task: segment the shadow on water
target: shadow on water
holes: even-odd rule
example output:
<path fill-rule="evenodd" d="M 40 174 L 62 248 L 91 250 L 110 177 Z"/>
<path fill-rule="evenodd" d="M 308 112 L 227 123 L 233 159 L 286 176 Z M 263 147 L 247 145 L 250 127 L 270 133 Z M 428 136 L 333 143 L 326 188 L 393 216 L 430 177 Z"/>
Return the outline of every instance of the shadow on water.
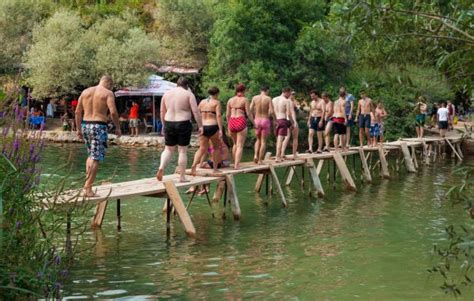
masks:
<path fill-rule="evenodd" d="M 440 279 L 430 279 L 425 269 L 432 264 L 430 253 L 432 243 L 444 241 L 444 228 L 451 223 L 462 221 L 466 216 L 461 208 L 446 206 L 440 200 L 447 186 L 457 181 L 451 173 L 455 166 L 449 161 L 423 167 L 415 174 L 392 171 L 392 180 L 382 180 L 374 175 L 374 183 L 368 185 L 357 179 L 358 192 L 347 192 L 338 178 L 334 186 L 326 177 L 327 167 L 323 168 L 321 179 L 327 195 L 323 200 L 309 195 L 309 181 L 303 189 L 296 181 L 284 189 L 289 205 L 287 209 L 283 208 L 278 195 L 255 194 L 254 189 L 257 175 L 236 176 L 243 219 L 233 222 L 229 209 L 227 219 L 213 218 L 205 197 L 198 197 L 189 209 L 198 234 L 195 239 L 187 239 L 177 217 L 173 220 L 169 239 L 166 235 L 166 220 L 162 213 L 163 199 L 138 198 L 122 201 L 122 232 L 116 232 L 115 203 L 110 202 L 102 229 L 88 232 L 81 244 L 94 247 L 84 254 L 72 273 L 72 279 L 65 287 L 64 295 L 73 298 L 113 298 L 236 299 L 256 299 L 367 300 L 445 300 L 446 296 L 438 289 Z M 98 181 L 106 179 L 116 172 L 114 181 L 125 181 L 154 176 L 159 160 L 160 152 L 154 149 L 112 148 L 100 170 Z M 69 145 L 62 147 L 52 145 L 47 148 L 43 164 L 44 173 L 53 173 L 56 159 L 72 157 L 73 170 L 83 172 L 85 153 L 81 146 Z M 350 170 L 354 164 L 358 172 L 360 163 L 348 161 Z"/>

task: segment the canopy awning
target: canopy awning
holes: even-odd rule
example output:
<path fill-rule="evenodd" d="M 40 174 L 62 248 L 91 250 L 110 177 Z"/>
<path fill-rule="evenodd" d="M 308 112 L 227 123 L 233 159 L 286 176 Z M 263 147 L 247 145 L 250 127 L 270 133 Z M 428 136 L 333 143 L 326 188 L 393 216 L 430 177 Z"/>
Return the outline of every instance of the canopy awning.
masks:
<path fill-rule="evenodd" d="M 128 96 L 162 96 L 168 91 L 176 87 L 175 83 L 164 80 L 161 76 L 151 75 L 149 78 L 149 82 L 147 87 L 141 88 L 135 88 L 131 87 L 122 89 L 115 92 L 115 97 Z"/>

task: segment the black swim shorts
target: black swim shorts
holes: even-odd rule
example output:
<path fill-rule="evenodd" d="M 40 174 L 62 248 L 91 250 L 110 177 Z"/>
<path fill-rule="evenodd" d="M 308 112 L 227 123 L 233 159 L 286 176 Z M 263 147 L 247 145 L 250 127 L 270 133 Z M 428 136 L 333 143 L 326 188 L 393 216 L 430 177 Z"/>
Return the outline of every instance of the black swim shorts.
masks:
<path fill-rule="evenodd" d="M 190 121 L 165 121 L 164 129 L 165 139 L 165 146 L 175 146 L 177 145 L 182 146 L 188 146 L 190 142 L 192 130 L 192 125 Z"/>

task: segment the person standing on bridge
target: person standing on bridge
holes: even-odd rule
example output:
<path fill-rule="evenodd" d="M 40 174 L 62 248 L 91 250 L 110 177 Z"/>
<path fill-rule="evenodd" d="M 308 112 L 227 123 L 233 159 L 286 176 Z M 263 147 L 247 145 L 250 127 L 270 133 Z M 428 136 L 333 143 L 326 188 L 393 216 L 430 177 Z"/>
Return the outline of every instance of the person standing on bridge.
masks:
<path fill-rule="evenodd" d="M 322 153 L 323 140 L 324 124 L 325 107 L 325 103 L 323 99 L 319 98 L 319 94 L 316 90 L 311 90 L 310 93 L 311 101 L 310 106 L 310 110 L 308 118 L 307 125 L 309 129 L 308 140 L 308 152 L 313 154 L 313 143 L 314 133 L 317 132 L 318 147 L 316 153 Z"/>
<path fill-rule="evenodd" d="M 275 111 L 276 119 L 277 124 L 275 130 L 275 134 L 277 138 L 276 155 L 276 162 L 281 162 L 285 153 L 284 144 L 284 140 L 288 133 L 288 129 L 296 124 L 294 111 L 292 102 L 289 98 L 291 95 L 291 88 L 287 87 L 282 90 L 282 94 L 272 100 Z"/>
<path fill-rule="evenodd" d="M 449 125 L 449 111 L 446 107 L 446 104 L 447 103 L 443 102 L 437 112 L 437 116 L 439 131 L 441 138 L 444 138 L 448 129 Z"/>
<path fill-rule="evenodd" d="M 299 110 L 299 105 L 295 97 L 295 91 L 292 91 L 291 94 L 290 99 L 292 102 L 292 109 L 294 112 L 294 118 L 295 122 L 293 126 L 291 127 L 290 127 L 288 136 L 285 139 L 283 143 L 283 149 L 286 150 L 288 144 L 291 136 L 292 138 L 292 148 L 293 160 L 297 160 L 298 137 L 299 139 L 299 127 L 297 119 L 297 114 Z"/>
<path fill-rule="evenodd" d="M 416 126 L 417 138 L 421 139 L 422 137 L 423 139 L 424 132 L 424 128 L 426 120 L 427 110 L 427 105 L 424 101 L 424 97 L 420 96 L 417 103 L 415 108 L 416 116 L 415 124 Z"/>
<path fill-rule="evenodd" d="M 191 119 L 193 115 L 197 123 L 199 136 L 203 134 L 203 129 L 201 116 L 198 110 L 195 96 L 188 88 L 188 82 L 186 78 L 180 77 L 177 82 L 177 87 L 169 91 L 164 94 L 161 101 L 160 116 L 164 124 L 163 128 L 165 139 L 165 149 L 161 155 L 160 165 L 156 175 L 157 181 L 162 181 L 165 169 L 169 163 L 178 144 L 178 170 L 180 175 L 179 182 L 188 182 L 185 176 L 185 172 L 187 163 L 187 148 L 190 142 L 192 127 Z"/>
<path fill-rule="evenodd" d="M 261 164 L 263 159 L 265 155 L 266 147 L 266 142 L 267 138 L 270 133 L 271 125 L 271 117 L 274 117 L 274 121 L 276 119 L 271 98 L 268 96 L 269 88 L 268 86 L 262 86 L 260 95 L 253 96 L 250 106 L 250 110 L 255 117 L 254 121 L 255 125 L 255 130 L 256 140 L 254 148 L 254 163 Z"/>
<path fill-rule="evenodd" d="M 115 104 L 115 99 L 112 91 L 113 85 L 112 77 L 104 75 L 97 86 L 88 88 L 81 93 L 75 112 L 75 121 L 78 137 L 86 142 L 88 157 L 86 161 L 86 180 L 83 189 L 83 195 L 87 197 L 92 197 L 96 194 L 91 190 L 98 171 L 99 163 L 105 159 L 108 139 L 107 128 L 107 112 L 109 111 L 114 124 L 117 137 L 121 136 L 118 114 Z"/>
<path fill-rule="evenodd" d="M 323 150 L 325 152 L 329 152 L 330 144 L 330 139 L 332 128 L 334 108 L 333 102 L 331 101 L 327 92 L 323 92 L 322 95 L 325 105 L 325 115 L 324 119 L 326 124 L 324 132 L 325 146 Z"/>
<path fill-rule="evenodd" d="M 339 97 L 337 101 L 335 101 L 333 109 L 334 111 L 333 123 L 334 135 L 334 143 L 335 149 L 337 152 L 340 145 L 343 152 L 347 151 L 348 147 L 345 140 L 347 135 L 346 128 L 347 124 L 346 115 L 347 117 L 346 110 L 346 95 L 345 90 L 339 90 Z"/>
<path fill-rule="evenodd" d="M 246 87 L 242 84 L 238 84 L 236 88 L 236 95 L 228 100 L 226 114 L 226 118 L 228 122 L 228 130 L 233 142 L 232 154 L 234 161 L 234 168 L 239 170 L 240 162 L 242 157 L 244 144 L 247 136 L 248 130 L 246 118 L 248 114 L 248 117 L 253 124 L 253 116 L 249 107 L 249 103 L 245 95 Z"/>
<path fill-rule="evenodd" d="M 221 111 L 221 104 L 218 98 L 219 90 L 217 87 L 211 87 L 208 91 L 209 97 L 200 102 L 198 108 L 202 117 L 203 129 L 203 134 L 199 138 L 199 148 L 195 155 L 191 170 L 191 172 L 194 176 L 197 167 L 208 150 L 210 142 L 212 143 L 214 149 L 219 150 L 221 147 L 221 140 L 223 136 L 223 129 Z M 218 167 L 221 163 L 220 152 L 215 150 L 212 155 L 212 159 L 215 164 L 213 164 L 213 171 L 218 173 Z"/>
<path fill-rule="evenodd" d="M 370 145 L 370 137 L 369 133 L 371 122 L 371 109 L 372 99 L 368 98 L 366 92 L 362 91 L 360 95 L 361 99 L 358 102 L 356 117 L 356 123 L 358 120 L 359 132 L 359 137 L 360 147 L 362 147 L 364 143 L 364 133 L 367 140 L 368 145 Z"/>

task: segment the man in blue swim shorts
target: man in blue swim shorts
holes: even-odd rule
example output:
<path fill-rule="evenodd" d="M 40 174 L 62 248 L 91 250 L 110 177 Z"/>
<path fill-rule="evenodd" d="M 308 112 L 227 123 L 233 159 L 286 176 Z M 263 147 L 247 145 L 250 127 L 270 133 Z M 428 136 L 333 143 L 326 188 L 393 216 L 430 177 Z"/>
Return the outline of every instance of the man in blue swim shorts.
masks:
<path fill-rule="evenodd" d="M 370 137 L 369 133 L 371 122 L 371 107 L 372 99 L 368 98 L 366 92 L 362 91 L 360 95 L 361 99 L 358 102 L 356 117 L 356 123 L 358 120 L 359 132 L 359 136 L 360 146 L 362 147 L 364 143 L 364 133 L 368 144 L 370 144 Z"/>
<path fill-rule="evenodd" d="M 120 125 L 113 92 L 112 93 L 113 83 L 112 79 L 109 75 L 104 75 L 97 86 L 91 87 L 83 91 L 80 97 L 75 113 L 75 120 L 79 138 L 85 140 L 87 148 L 88 156 L 86 163 L 86 178 L 83 190 L 83 196 L 88 197 L 92 197 L 96 196 L 92 190 L 92 186 L 98 171 L 99 163 L 104 160 L 106 152 L 108 136 L 107 133 L 107 112 L 110 111 L 110 115 L 115 126 L 117 138 L 121 136 Z"/>

